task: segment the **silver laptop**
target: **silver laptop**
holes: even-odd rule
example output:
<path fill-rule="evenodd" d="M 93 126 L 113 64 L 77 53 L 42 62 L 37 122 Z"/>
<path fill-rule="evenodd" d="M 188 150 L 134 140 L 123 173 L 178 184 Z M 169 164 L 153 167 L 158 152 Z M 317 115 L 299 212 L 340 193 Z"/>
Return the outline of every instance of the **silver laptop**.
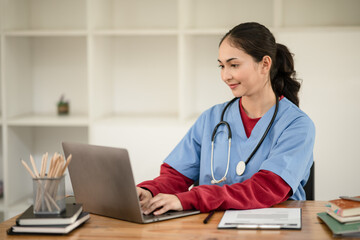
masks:
<path fill-rule="evenodd" d="M 129 156 L 126 149 L 107 147 L 76 143 L 63 142 L 62 145 L 66 158 L 72 153 L 72 160 L 69 165 L 68 169 L 76 201 L 83 204 L 84 211 L 87 211 L 96 214 L 128 221 L 139 223 L 147 223 L 192 215 L 200 212 L 196 210 L 192 211 L 170 211 L 159 216 L 142 214 L 130 162 Z"/>

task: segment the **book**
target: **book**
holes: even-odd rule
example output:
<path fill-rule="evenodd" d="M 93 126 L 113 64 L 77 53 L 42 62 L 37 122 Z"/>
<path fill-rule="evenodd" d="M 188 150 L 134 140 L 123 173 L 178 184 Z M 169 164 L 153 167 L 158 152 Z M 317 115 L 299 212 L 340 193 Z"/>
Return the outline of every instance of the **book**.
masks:
<path fill-rule="evenodd" d="M 78 217 L 82 211 L 82 204 L 78 204 L 74 203 L 72 204 L 66 204 L 66 210 L 60 214 L 34 214 L 33 211 L 33 205 L 31 206 L 20 215 L 16 220 L 16 224 L 19 225 L 23 226 L 32 225 L 59 225 L 70 224 L 74 222 Z"/>
<path fill-rule="evenodd" d="M 331 210 L 339 216 L 344 217 L 359 215 L 360 215 L 360 202 L 344 199 L 339 198 L 339 199 L 330 200 L 329 203 L 330 206 L 329 206 Z"/>
<path fill-rule="evenodd" d="M 346 217 L 342 217 L 338 215 L 333 211 L 331 209 L 327 209 L 327 213 L 332 217 L 334 218 L 341 223 L 347 223 L 356 222 L 360 222 L 360 215 L 350 216 Z"/>
<path fill-rule="evenodd" d="M 90 216 L 88 212 L 82 212 L 79 216 L 76 221 L 70 224 L 60 225 L 41 225 L 23 226 L 15 225 L 8 229 L 7 233 L 10 235 L 19 234 L 66 234 L 70 232 L 84 223 L 90 218 Z"/>
<path fill-rule="evenodd" d="M 317 213 L 317 216 L 327 225 L 334 235 L 351 235 L 355 236 L 359 235 L 360 237 L 360 224 L 359 222 L 353 223 L 341 223 L 329 215 L 325 212 L 320 212 L 322 213 Z"/>

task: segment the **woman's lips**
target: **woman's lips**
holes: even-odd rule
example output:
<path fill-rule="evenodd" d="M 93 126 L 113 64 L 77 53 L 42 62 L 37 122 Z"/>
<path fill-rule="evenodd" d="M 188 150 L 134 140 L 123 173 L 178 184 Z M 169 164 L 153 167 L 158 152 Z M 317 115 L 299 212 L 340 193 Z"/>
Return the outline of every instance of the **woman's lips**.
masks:
<path fill-rule="evenodd" d="M 236 88 L 239 84 L 229 84 L 229 87 L 232 89 Z"/>

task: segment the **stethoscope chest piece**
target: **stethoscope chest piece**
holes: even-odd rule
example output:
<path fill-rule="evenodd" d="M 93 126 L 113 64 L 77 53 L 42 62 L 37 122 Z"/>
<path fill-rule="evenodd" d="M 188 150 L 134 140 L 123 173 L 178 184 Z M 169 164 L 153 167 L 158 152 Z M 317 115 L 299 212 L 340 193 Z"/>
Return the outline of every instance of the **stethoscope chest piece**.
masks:
<path fill-rule="evenodd" d="M 236 168 L 236 172 L 238 176 L 241 176 L 245 171 L 246 165 L 244 161 L 240 161 L 237 165 Z"/>

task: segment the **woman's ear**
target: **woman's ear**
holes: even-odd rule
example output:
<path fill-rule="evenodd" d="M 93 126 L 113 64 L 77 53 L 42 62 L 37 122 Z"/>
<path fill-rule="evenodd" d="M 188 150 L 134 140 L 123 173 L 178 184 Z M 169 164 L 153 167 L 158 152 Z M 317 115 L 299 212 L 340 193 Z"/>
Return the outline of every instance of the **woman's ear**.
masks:
<path fill-rule="evenodd" d="M 266 55 L 265 55 L 262 60 L 261 63 L 261 67 L 262 73 L 266 74 L 270 72 L 271 67 L 272 63 L 272 60 L 270 56 Z"/>

